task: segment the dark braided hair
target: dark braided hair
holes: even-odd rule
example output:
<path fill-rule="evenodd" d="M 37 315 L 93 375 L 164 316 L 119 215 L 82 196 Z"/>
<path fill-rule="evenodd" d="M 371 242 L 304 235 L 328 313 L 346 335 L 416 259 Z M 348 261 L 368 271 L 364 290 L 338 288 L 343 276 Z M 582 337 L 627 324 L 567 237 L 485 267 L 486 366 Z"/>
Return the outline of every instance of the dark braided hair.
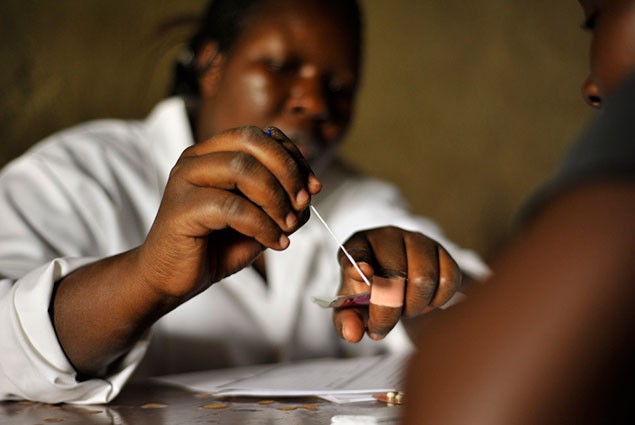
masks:
<path fill-rule="evenodd" d="M 258 9 L 271 0 L 212 0 L 208 5 L 206 10 L 199 23 L 198 30 L 189 41 L 187 49 L 176 62 L 170 95 L 199 95 L 198 79 L 202 71 L 196 67 L 196 56 L 205 42 L 210 41 L 217 43 L 219 52 L 229 52 L 238 38 L 242 33 L 250 17 L 258 16 Z M 340 10 L 345 21 L 350 24 L 352 32 L 357 39 L 355 44 L 361 48 L 362 27 L 361 11 L 357 0 L 321 0 L 327 5 L 336 7 Z M 289 1 L 300 2 L 304 0 L 286 0 Z"/>

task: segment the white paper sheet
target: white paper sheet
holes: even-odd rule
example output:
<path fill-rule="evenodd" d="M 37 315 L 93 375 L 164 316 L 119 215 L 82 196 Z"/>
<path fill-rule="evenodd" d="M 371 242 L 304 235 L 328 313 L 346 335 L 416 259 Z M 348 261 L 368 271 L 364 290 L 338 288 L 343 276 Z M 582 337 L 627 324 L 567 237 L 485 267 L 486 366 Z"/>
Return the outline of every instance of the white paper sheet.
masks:
<path fill-rule="evenodd" d="M 253 373 L 245 374 L 243 369 L 238 369 L 237 379 L 229 381 L 226 369 L 222 384 L 212 373 L 206 373 L 208 382 L 199 380 L 192 385 L 191 378 L 188 386 L 197 390 L 207 391 L 219 396 L 293 397 L 306 396 L 316 396 L 340 403 L 373 400 L 372 394 L 402 390 L 403 370 L 407 361 L 407 355 L 385 355 L 354 358 L 350 359 L 322 359 L 280 364 L 263 367 Z M 169 382 L 178 383 L 178 378 L 163 378 Z"/>

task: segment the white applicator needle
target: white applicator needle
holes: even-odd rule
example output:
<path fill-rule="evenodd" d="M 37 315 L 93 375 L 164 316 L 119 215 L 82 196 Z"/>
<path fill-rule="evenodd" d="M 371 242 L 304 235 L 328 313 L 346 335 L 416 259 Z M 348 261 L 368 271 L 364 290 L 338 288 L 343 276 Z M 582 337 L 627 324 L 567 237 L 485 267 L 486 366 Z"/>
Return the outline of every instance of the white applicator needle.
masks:
<path fill-rule="evenodd" d="M 368 286 L 372 285 L 359 267 L 357 263 L 340 242 L 336 236 L 321 216 L 313 205 L 310 205 L 311 210 L 312 210 L 333 238 L 336 241 L 340 248 L 351 263 L 362 279 Z"/>

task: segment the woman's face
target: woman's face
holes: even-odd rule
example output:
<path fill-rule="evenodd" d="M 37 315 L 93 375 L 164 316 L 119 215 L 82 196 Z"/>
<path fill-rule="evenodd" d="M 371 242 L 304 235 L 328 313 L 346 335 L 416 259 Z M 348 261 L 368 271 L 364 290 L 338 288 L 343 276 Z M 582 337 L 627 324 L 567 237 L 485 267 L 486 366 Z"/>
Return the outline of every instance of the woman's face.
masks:
<path fill-rule="evenodd" d="M 335 13 L 319 1 L 300 2 L 292 1 L 268 2 L 257 18 L 248 19 L 243 33 L 232 48 L 201 79 L 202 106 L 198 126 L 199 138 L 207 138 L 223 130 L 244 125 L 273 126 L 280 128 L 295 143 L 313 166 L 329 159 L 340 141 L 351 119 L 359 69 L 358 47 L 353 33 Z"/>
<path fill-rule="evenodd" d="M 592 34 L 592 38 L 590 50 L 590 74 L 583 86 L 583 93 L 587 103 L 600 108 L 602 100 L 627 76 L 635 70 L 635 0 L 579 0 L 585 12 L 586 21 L 585 26 Z"/>

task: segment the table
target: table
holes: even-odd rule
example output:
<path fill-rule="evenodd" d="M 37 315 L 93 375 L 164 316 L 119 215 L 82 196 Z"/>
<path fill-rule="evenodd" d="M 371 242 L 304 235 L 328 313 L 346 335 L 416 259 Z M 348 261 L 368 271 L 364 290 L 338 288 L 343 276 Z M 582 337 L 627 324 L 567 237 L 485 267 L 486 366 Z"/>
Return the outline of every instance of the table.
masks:
<path fill-rule="evenodd" d="M 380 402 L 367 402 L 351 404 L 336 404 L 313 398 L 297 398 L 270 400 L 263 400 L 255 398 L 217 398 L 210 394 L 193 391 L 184 387 L 150 379 L 128 384 L 117 398 L 108 405 L 52 405 L 30 402 L 0 402 L 0 424 L 45 425 L 58 423 L 66 425 L 76 424 L 89 425 L 93 424 L 132 425 L 140 424 L 163 425 L 181 424 L 266 425 L 329 425 L 333 415 L 366 415 L 376 413 L 392 413 L 381 409 L 395 409 L 398 413 L 401 406 L 390 406 Z"/>

